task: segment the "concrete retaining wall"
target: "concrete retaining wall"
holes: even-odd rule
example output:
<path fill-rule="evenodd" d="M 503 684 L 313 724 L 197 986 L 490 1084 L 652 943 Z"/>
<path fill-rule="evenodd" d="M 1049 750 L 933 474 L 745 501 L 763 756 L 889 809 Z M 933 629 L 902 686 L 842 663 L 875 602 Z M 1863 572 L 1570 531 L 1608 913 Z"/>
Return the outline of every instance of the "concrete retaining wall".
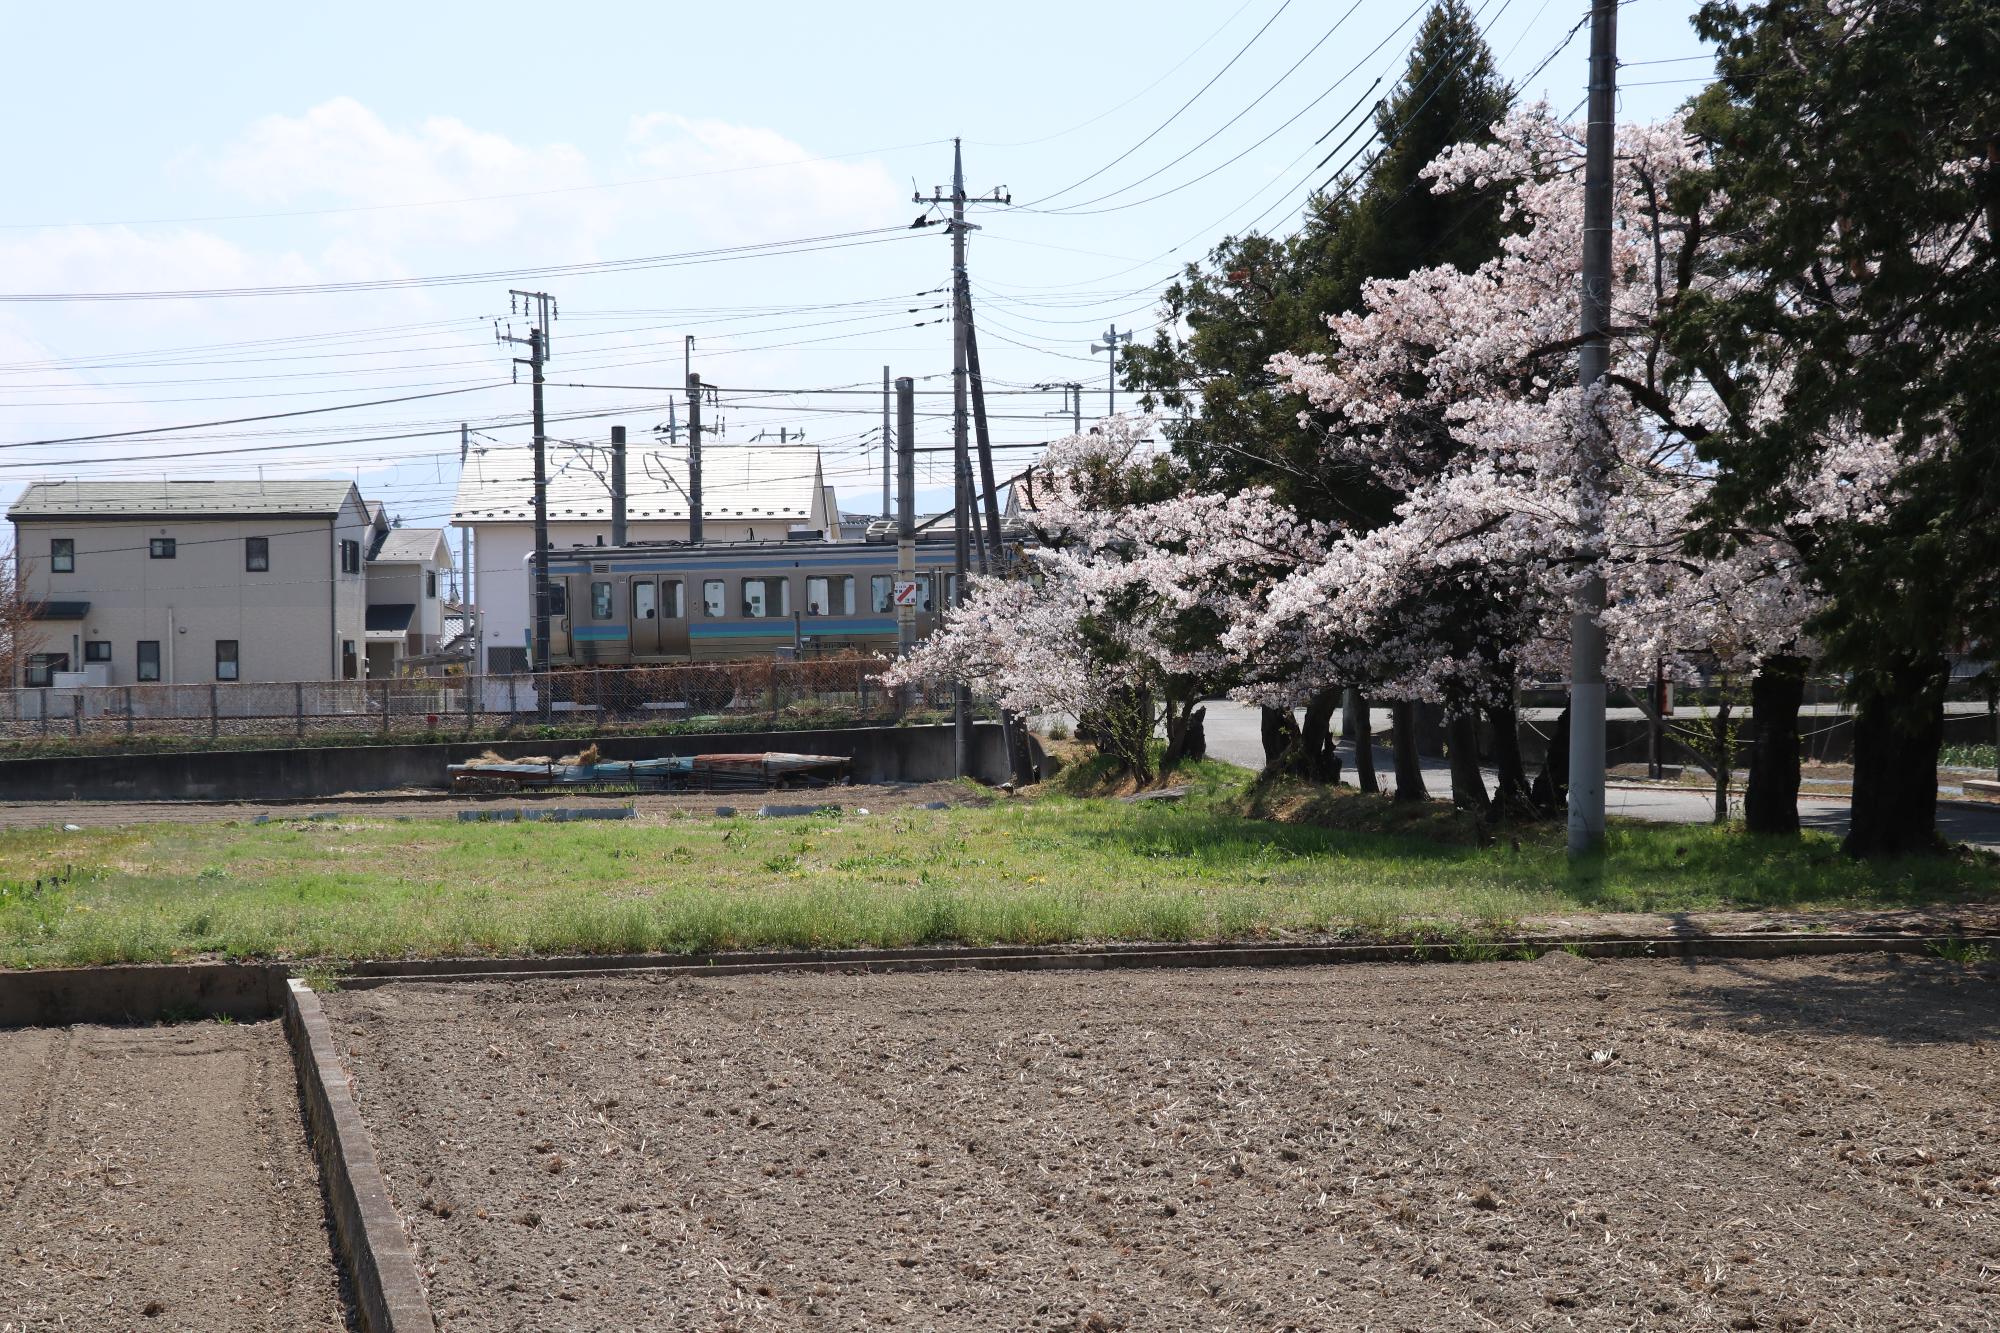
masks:
<path fill-rule="evenodd" d="M 0 761 L 0 800 L 268 800 L 312 798 L 350 792 L 445 786 L 446 767 L 490 749 L 506 757 L 573 752 L 591 741 L 515 740 L 489 743 L 456 743 L 53 757 Z M 950 726 L 913 726 L 669 736 L 605 736 L 594 741 L 605 759 L 620 760 L 700 753 L 778 751 L 838 755 L 853 759 L 856 782 L 947 780 L 953 777 L 953 734 Z M 999 725 L 978 722 L 974 736 L 974 778 L 995 784 L 1010 776 Z"/>

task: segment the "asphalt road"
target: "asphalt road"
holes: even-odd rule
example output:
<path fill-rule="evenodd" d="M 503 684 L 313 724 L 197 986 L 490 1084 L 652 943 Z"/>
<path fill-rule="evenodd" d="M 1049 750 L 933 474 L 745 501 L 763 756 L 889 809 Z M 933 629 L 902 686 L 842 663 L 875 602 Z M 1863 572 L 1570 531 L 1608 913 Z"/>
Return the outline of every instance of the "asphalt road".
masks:
<path fill-rule="evenodd" d="M 1608 814 L 1664 823 L 1707 823 L 1713 819 L 1713 797 L 1703 790 L 1619 785 L 1607 790 Z M 1210 757 L 1258 771 L 1264 763 L 1257 708 L 1225 701 L 1207 703 L 1206 732 Z M 1937 821 L 1941 833 L 1948 839 L 2000 851 L 2000 808 L 1954 802 L 1940 802 Z M 1800 816 L 1804 825 L 1840 835 L 1846 832 L 1849 808 L 1846 797 L 1800 796 Z M 1425 758 L 1425 783 L 1433 795 L 1447 794 L 1450 789 L 1449 766 L 1440 758 Z M 1377 775 L 1385 790 L 1394 790 L 1393 761 L 1385 745 L 1375 746 Z M 1371 721 L 1378 739 L 1386 739 L 1390 724 L 1387 710 L 1374 710 Z M 1353 756 L 1351 744 L 1342 743 L 1343 777 L 1352 782 Z"/>

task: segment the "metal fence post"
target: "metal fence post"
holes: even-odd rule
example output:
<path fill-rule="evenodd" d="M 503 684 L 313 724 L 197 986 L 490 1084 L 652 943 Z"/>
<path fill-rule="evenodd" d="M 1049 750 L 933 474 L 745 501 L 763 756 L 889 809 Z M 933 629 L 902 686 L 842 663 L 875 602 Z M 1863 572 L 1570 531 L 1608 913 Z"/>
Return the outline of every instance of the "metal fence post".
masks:
<path fill-rule="evenodd" d="M 72 708 L 73 734 L 79 737 L 83 734 L 83 692 L 79 690 L 72 696 L 73 710 Z"/>
<path fill-rule="evenodd" d="M 294 688 L 295 698 L 294 702 L 295 722 L 295 730 L 298 737 L 303 737 L 305 733 L 305 718 L 303 692 L 303 682 L 294 682 Z"/>
<path fill-rule="evenodd" d="M 511 671 L 507 677 L 508 721 L 507 725 L 511 728 L 518 709 L 517 700 L 517 676 Z"/>
<path fill-rule="evenodd" d="M 389 734 L 390 727 L 388 681 L 385 679 L 382 683 L 381 698 L 381 733 L 385 736 Z"/>
<path fill-rule="evenodd" d="M 212 683 L 209 687 L 209 710 L 211 725 L 211 738 L 219 735 L 219 686 Z"/>
<path fill-rule="evenodd" d="M 469 670 L 463 678 L 464 686 L 463 690 L 465 706 L 465 734 L 470 735 L 475 726 L 474 689 L 480 683 Z"/>
<path fill-rule="evenodd" d="M 133 688 L 127 685 L 124 689 L 125 730 L 128 737 L 134 734 L 135 728 L 135 704 Z"/>
<path fill-rule="evenodd" d="M 46 687 L 39 691 L 40 732 L 45 736 L 49 733 L 49 720 L 50 706 L 49 691 Z"/>

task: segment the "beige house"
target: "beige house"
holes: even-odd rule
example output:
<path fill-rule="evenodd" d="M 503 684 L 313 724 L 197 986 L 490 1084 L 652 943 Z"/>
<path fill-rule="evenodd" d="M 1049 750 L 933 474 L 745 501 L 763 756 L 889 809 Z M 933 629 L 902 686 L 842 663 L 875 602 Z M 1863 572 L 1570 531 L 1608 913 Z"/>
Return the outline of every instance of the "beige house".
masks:
<path fill-rule="evenodd" d="M 443 528 L 393 527 L 379 503 L 369 503 L 370 531 L 365 560 L 367 592 L 365 623 L 366 674 L 371 678 L 397 675 L 406 659 L 437 653 L 446 643 L 446 608 L 453 562 Z"/>
<path fill-rule="evenodd" d="M 372 530 L 367 509 L 351 481 L 63 481 L 31 483 L 9 510 L 25 592 L 41 605 L 42 634 L 21 685 L 353 680 L 361 675 L 368 598 L 365 553 Z"/>
<path fill-rule="evenodd" d="M 533 465 L 531 449 L 510 446 L 471 452 L 461 473 L 452 522 L 473 531 L 476 599 L 483 633 L 480 666 L 490 672 L 526 671 L 530 610 L 528 562 L 533 549 Z M 704 542 L 782 539 L 796 530 L 816 531 L 829 541 L 842 535 L 834 489 L 824 484 L 818 449 L 804 446 L 708 444 L 702 450 Z M 606 456 L 601 449 L 551 448 L 548 461 L 547 517 L 552 548 L 605 544 L 612 540 L 612 503 Z M 689 536 L 686 447 L 635 441 L 629 447 L 627 467 L 627 541 L 686 541 Z"/>

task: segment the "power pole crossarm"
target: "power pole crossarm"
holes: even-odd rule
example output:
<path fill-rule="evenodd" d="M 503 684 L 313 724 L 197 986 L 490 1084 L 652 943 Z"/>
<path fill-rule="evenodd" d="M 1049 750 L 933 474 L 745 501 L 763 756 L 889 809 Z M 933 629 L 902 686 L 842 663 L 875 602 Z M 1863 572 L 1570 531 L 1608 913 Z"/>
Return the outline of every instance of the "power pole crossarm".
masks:
<path fill-rule="evenodd" d="M 1119 332 L 1113 323 L 1103 335 L 1104 345 L 1093 343 L 1090 350 L 1094 354 L 1102 352 L 1107 354 L 1109 366 L 1107 385 L 1107 416 L 1115 414 L 1115 388 L 1117 355 L 1121 345 L 1129 345 L 1134 335 L 1132 331 Z"/>

